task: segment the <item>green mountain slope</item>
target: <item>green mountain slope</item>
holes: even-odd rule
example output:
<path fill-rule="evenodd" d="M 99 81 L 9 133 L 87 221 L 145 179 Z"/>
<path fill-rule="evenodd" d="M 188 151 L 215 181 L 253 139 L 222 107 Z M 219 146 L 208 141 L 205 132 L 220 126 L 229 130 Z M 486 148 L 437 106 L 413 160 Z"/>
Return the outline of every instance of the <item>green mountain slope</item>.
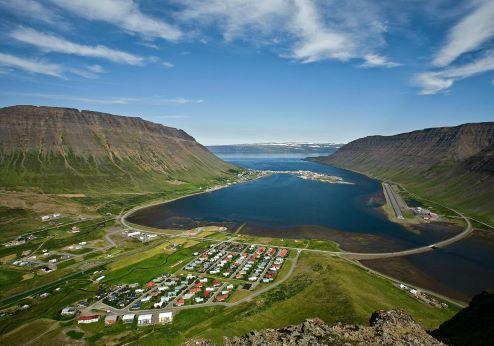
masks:
<path fill-rule="evenodd" d="M 494 122 L 467 124 L 454 127 L 433 128 L 390 136 L 370 136 L 353 141 L 344 146 L 332 155 L 312 159 L 318 162 L 337 166 L 361 172 L 378 178 L 391 180 L 402 184 L 412 191 L 422 196 L 462 210 L 472 217 L 477 217 L 489 222 L 494 222 Z"/>
<path fill-rule="evenodd" d="M 183 131 L 147 121 L 137 117 L 127 117 L 95 112 L 64 108 L 25 106 L 14 106 L 0 109 L 0 186 L 13 188 L 18 187 L 35 187 L 44 192 L 54 193 L 67 192 L 109 192 L 129 192 L 156 191 L 169 184 L 192 183 L 199 184 L 227 176 L 234 167 L 221 160 Z"/>

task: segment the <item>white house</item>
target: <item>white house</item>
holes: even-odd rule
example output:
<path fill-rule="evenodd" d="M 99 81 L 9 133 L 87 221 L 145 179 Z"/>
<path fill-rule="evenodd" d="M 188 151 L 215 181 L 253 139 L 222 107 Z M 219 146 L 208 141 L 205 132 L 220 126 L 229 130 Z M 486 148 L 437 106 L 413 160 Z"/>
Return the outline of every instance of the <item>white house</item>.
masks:
<path fill-rule="evenodd" d="M 167 312 L 163 312 L 159 313 L 158 318 L 159 323 L 167 323 L 172 322 L 173 316 L 172 310 Z"/>
<path fill-rule="evenodd" d="M 78 311 L 73 307 L 66 307 L 62 309 L 61 314 L 63 316 L 73 316 Z"/>
<path fill-rule="evenodd" d="M 78 319 L 78 324 L 85 324 L 94 323 L 99 321 L 99 315 L 91 315 L 87 316 L 80 316 Z"/>
<path fill-rule="evenodd" d="M 135 318 L 135 314 L 125 314 L 122 318 L 122 322 L 127 324 L 128 323 L 133 323 L 133 322 Z"/>
<path fill-rule="evenodd" d="M 143 314 L 138 316 L 138 320 L 137 324 L 140 326 L 152 324 L 152 314 Z"/>

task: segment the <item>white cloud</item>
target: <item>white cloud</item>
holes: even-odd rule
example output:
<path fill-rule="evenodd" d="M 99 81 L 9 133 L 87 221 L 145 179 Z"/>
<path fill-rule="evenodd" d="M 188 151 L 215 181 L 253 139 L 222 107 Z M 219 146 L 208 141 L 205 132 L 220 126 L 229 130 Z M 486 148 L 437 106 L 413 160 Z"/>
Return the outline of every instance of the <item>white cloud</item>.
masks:
<path fill-rule="evenodd" d="M 190 99 L 178 97 L 176 98 L 163 98 L 158 96 L 140 97 L 124 97 L 126 96 L 98 98 L 77 96 L 58 94 L 36 93 L 3 92 L 5 94 L 20 96 L 49 99 L 55 99 L 72 101 L 96 104 L 145 104 L 149 105 L 178 104 L 198 104 L 204 102 L 203 100 Z M 164 115 L 159 117 L 170 118 L 170 119 L 186 118 L 189 116 L 181 115 Z"/>
<path fill-rule="evenodd" d="M 143 63 L 144 58 L 125 52 L 118 50 L 112 49 L 102 45 L 93 46 L 83 45 L 69 41 L 61 37 L 49 34 L 39 32 L 30 28 L 20 27 L 10 33 L 10 37 L 11 37 L 21 42 L 33 45 L 47 52 L 53 52 L 83 56 L 101 58 L 120 63 L 124 63 L 132 65 L 139 65 Z"/>
<path fill-rule="evenodd" d="M 371 2 L 363 0 L 349 2 L 342 0 L 325 1 L 311 0 L 253 0 L 249 1 L 237 0 L 175 0 L 185 9 L 177 14 L 177 18 L 188 24 L 192 23 L 201 29 L 203 25 L 216 25 L 221 31 L 225 41 L 244 40 L 252 43 L 256 46 L 270 46 L 277 50 L 281 56 L 304 63 L 309 63 L 329 59 L 344 61 L 351 59 L 361 59 L 368 61 L 365 56 L 378 56 L 377 51 L 386 44 L 382 35 L 387 29 Z M 391 62 L 382 57 L 387 62 L 378 66 L 390 66 Z M 368 63 L 367 67 L 375 66 Z"/>
<path fill-rule="evenodd" d="M 76 15 L 89 20 L 95 20 L 108 22 L 130 32 L 140 34 L 146 37 L 159 38 L 174 41 L 178 40 L 182 35 L 181 31 L 176 27 L 156 18 L 144 14 L 134 0 L 51 0 L 51 2 L 68 11 Z"/>
<path fill-rule="evenodd" d="M 355 46 L 354 42 L 345 33 L 330 29 L 325 26 L 317 8 L 312 1 L 302 0 L 294 0 L 294 6 L 295 14 L 290 26 L 291 31 L 299 37 L 299 41 L 295 46 L 292 52 L 292 57 L 305 63 L 326 59 L 335 59 L 345 61 L 351 58 L 356 57 Z"/>
<path fill-rule="evenodd" d="M 165 68 L 170 69 L 168 68 L 173 68 L 174 66 L 174 64 L 170 62 L 166 61 L 165 61 L 162 63 Z"/>
<path fill-rule="evenodd" d="M 376 54 L 368 54 L 364 56 L 364 62 L 359 66 L 365 68 L 381 67 L 390 68 L 400 66 L 400 64 L 395 62 L 389 61 L 386 57 Z"/>
<path fill-rule="evenodd" d="M 63 66 L 56 64 L 44 62 L 39 60 L 27 59 L 8 54 L 0 53 L 0 66 L 5 66 L 26 71 L 31 73 L 42 74 L 48 75 L 56 77 L 63 78 L 62 73 L 64 69 Z"/>
<path fill-rule="evenodd" d="M 478 4 L 474 10 L 466 16 L 450 30 L 446 44 L 440 50 L 434 59 L 433 64 L 438 67 L 444 67 L 455 61 L 457 58 L 463 54 L 479 48 L 488 40 L 494 36 L 494 1 L 490 0 L 477 1 Z"/>
<path fill-rule="evenodd" d="M 81 97 L 59 94 L 32 93 L 23 93 L 7 92 L 6 94 L 20 96 L 38 98 L 46 99 L 50 99 L 81 102 L 96 104 L 125 104 L 129 103 L 129 99 L 123 98 L 93 98 Z"/>
<path fill-rule="evenodd" d="M 33 19 L 47 23 L 52 24 L 59 23 L 61 19 L 58 15 L 56 15 L 53 11 L 49 10 L 38 2 L 33 0 L 0 0 L 0 6 L 6 10 L 16 15 Z"/>
<path fill-rule="evenodd" d="M 177 98 L 156 98 L 155 101 L 159 104 L 199 104 L 204 102 L 204 100 L 200 99 L 192 99 L 180 97 L 175 97 Z"/>
<path fill-rule="evenodd" d="M 486 44 L 494 37 L 494 0 L 477 0 L 472 5 L 473 8 L 455 25 L 450 30 L 445 44 L 439 51 L 432 61 L 432 65 L 440 69 L 418 73 L 413 78 L 413 82 L 421 88 L 420 94 L 425 95 L 434 94 L 448 90 L 456 81 L 471 77 L 489 71 L 494 70 L 494 50 L 490 44 L 488 49 Z M 461 57 L 461 63 L 455 63 Z"/>
<path fill-rule="evenodd" d="M 91 65 L 87 67 L 88 70 L 95 73 L 103 73 L 105 72 L 102 66 L 101 65 L 93 64 L 95 65 Z"/>
<path fill-rule="evenodd" d="M 463 65 L 449 67 L 439 71 L 426 72 L 418 74 L 414 77 L 414 82 L 422 88 L 420 94 L 425 95 L 434 94 L 446 90 L 452 86 L 455 81 L 470 77 L 489 71 L 494 70 L 494 50 L 490 50 L 482 55 L 482 57 Z"/>

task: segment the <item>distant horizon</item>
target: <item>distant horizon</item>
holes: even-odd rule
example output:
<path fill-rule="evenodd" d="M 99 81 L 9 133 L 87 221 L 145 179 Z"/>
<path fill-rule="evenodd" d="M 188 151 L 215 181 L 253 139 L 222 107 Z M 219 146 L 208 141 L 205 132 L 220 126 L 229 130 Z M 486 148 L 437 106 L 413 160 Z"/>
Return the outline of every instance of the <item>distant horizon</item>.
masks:
<path fill-rule="evenodd" d="M 140 118 L 144 120 L 185 131 L 188 134 L 195 138 L 200 143 L 205 146 L 238 145 L 245 145 L 280 144 L 286 144 L 290 143 L 301 144 L 327 144 L 344 145 L 360 138 L 371 136 L 390 136 L 433 128 L 446 127 L 455 127 L 467 124 L 485 123 L 494 122 L 494 121 L 480 121 L 474 122 L 470 121 L 453 124 L 449 124 L 427 127 L 419 127 L 413 128 L 399 132 L 390 131 L 389 133 L 369 133 L 343 141 L 336 141 L 324 139 L 315 140 L 313 139 L 309 140 L 303 139 L 298 140 L 288 139 L 282 139 L 278 140 L 274 139 L 261 139 L 257 141 L 254 139 L 250 142 L 230 142 L 226 141 L 222 142 L 210 142 L 203 140 L 188 129 L 172 125 L 168 122 L 156 121 L 156 119 L 147 116 L 143 114 L 119 114 L 114 112 L 110 112 L 97 109 L 98 107 L 88 108 L 73 106 L 46 104 L 2 104 L 0 99 L 0 108 L 7 107 L 24 106 L 47 107 L 69 108 L 76 109 L 80 111 L 84 110 L 109 114 L 117 116 L 134 117 Z"/>

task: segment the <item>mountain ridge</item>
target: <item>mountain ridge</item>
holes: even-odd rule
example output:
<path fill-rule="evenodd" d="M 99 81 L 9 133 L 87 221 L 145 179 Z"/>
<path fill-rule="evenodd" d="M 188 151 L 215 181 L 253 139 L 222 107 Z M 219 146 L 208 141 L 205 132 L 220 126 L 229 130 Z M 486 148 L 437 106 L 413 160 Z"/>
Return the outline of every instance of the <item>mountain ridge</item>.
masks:
<path fill-rule="evenodd" d="M 380 179 L 398 182 L 420 195 L 458 208 L 473 216 L 478 217 L 490 222 L 494 220 L 494 122 L 471 123 L 450 127 L 429 128 L 390 136 L 369 136 L 350 142 L 331 155 L 309 159 L 314 161 L 357 171 Z"/>
<path fill-rule="evenodd" d="M 141 190 L 156 190 L 170 181 L 199 182 L 223 176 L 233 167 L 218 158 L 184 131 L 148 121 L 137 117 L 121 116 L 98 112 L 68 108 L 41 106 L 13 106 L 0 108 L 0 186 L 8 187 L 25 186 L 39 187 L 46 191 L 75 191 L 105 187 L 111 189 L 136 191 Z M 59 185 L 52 180 L 60 180 Z"/>

